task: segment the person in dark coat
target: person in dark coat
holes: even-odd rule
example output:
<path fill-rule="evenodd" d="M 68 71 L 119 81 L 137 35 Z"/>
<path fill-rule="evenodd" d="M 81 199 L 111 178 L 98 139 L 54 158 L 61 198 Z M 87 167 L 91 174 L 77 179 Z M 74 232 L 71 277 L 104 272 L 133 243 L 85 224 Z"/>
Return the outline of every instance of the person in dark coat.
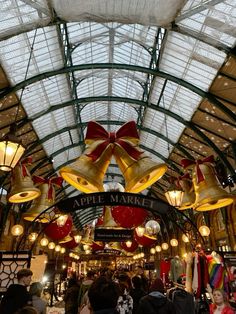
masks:
<path fill-rule="evenodd" d="M 1 314 L 13 314 L 18 310 L 28 305 L 32 304 L 31 296 L 27 290 L 27 288 L 30 284 L 33 273 L 30 269 L 22 269 L 17 272 L 17 277 L 18 283 L 16 284 L 11 284 L 8 288 L 1 302 L 0 311 Z"/>
<path fill-rule="evenodd" d="M 76 279 L 74 278 L 70 278 L 68 282 L 68 286 L 64 296 L 65 308 L 65 314 L 77 314 L 78 312 L 78 302 L 79 286 Z"/>
<path fill-rule="evenodd" d="M 136 276 L 135 276 L 131 279 L 133 288 L 130 291 L 130 295 L 133 299 L 133 312 L 131 313 L 136 314 L 137 312 L 137 311 L 139 304 L 140 299 L 147 294 L 143 289 L 142 286 L 142 281 L 140 277 Z"/>
<path fill-rule="evenodd" d="M 150 288 L 150 293 L 140 299 L 139 305 L 137 313 L 140 314 L 171 314 L 176 314 L 175 308 L 172 302 L 169 300 L 167 298 L 164 294 L 164 287 L 163 283 L 161 279 L 157 278 L 158 279 L 155 279 Z"/>

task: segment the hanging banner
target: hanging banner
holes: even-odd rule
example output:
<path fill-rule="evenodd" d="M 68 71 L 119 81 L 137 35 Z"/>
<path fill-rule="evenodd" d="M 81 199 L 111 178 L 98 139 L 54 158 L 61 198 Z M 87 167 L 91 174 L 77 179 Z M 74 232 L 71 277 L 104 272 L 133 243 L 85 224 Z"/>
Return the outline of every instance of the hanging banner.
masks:
<path fill-rule="evenodd" d="M 90 207 L 110 205 L 110 206 L 123 205 L 135 207 L 139 207 L 144 208 L 151 211 L 155 211 L 155 213 L 163 214 L 167 213 L 169 208 L 167 204 L 163 201 L 159 200 L 139 194 L 130 193 L 114 192 L 101 192 L 99 193 L 81 194 L 74 197 L 63 200 L 55 204 L 61 212 L 70 213 L 82 209 Z"/>
<path fill-rule="evenodd" d="M 133 230 L 129 229 L 119 229 L 101 228 L 95 228 L 94 233 L 94 239 L 95 241 L 112 242 L 122 242 L 133 239 Z"/>

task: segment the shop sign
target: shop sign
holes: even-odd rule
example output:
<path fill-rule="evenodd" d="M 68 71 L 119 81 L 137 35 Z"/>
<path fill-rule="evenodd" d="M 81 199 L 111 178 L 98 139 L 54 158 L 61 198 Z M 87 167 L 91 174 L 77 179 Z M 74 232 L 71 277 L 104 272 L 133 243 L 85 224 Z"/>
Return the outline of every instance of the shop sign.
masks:
<path fill-rule="evenodd" d="M 130 193 L 114 192 L 102 192 L 100 193 L 81 194 L 74 197 L 63 200 L 55 204 L 59 209 L 62 212 L 70 213 L 81 209 L 90 207 L 110 205 L 110 206 L 123 205 L 135 207 L 139 207 L 162 214 L 168 212 L 168 205 L 165 203 L 159 200 L 139 194 Z"/>
<path fill-rule="evenodd" d="M 113 242 L 122 242 L 133 239 L 133 230 L 129 229 L 117 229 L 99 228 L 95 228 L 94 235 L 94 241 Z"/>
<path fill-rule="evenodd" d="M 121 253 L 121 251 L 113 249 L 104 249 L 102 250 L 98 250 L 94 253 L 96 254 L 103 255 L 101 254 L 108 255 L 120 255 Z"/>

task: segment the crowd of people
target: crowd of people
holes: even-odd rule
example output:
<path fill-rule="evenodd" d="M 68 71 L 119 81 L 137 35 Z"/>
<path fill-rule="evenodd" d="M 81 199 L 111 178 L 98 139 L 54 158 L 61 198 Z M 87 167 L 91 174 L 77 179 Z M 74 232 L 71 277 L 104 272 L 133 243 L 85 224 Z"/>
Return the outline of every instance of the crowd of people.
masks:
<path fill-rule="evenodd" d="M 230 306 L 227 300 L 227 295 L 221 289 L 216 289 L 212 291 L 208 291 L 213 301 L 208 303 L 208 309 L 204 308 L 202 311 L 196 308 L 194 297 L 191 293 L 185 291 L 182 277 L 178 279 L 176 283 L 167 289 L 160 278 L 154 278 L 150 280 L 146 277 L 141 266 L 137 266 L 135 272 L 116 271 L 112 272 L 109 268 L 96 273 L 89 271 L 84 279 L 73 277 L 69 278 L 64 296 L 64 313 L 69 314 L 171 314 L 232 314 L 236 313 L 234 309 Z M 30 269 L 23 269 L 17 272 L 17 277 L 18 283 L 10 285 L 1 301 L 0 310 L 0 314 L 47 314 L 47 302 L 42 299 L 43 284 L 36 282 L 31 283 L 32 273 Z"/>

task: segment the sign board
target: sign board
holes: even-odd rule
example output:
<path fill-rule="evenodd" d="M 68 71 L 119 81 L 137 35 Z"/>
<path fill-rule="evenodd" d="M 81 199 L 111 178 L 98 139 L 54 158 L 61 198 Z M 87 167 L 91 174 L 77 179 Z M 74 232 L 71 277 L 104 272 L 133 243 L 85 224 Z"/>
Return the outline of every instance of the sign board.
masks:
<path fill-rule="evenodd" d="M 95 228 L 94 235 L 94 239 L 95 241 L 112 242 L 122 242 L 133 239 L 133 230 L 129 229 L 117 229 L 99 228 Z"/>
<path fill-rule="evenodd" d="M 74 197 L 63 200 L 55 204 L 59 209 L 62 212 L 68 213 L 76 211 L 82 209 L 90 207 L 110 205 L 111 206 L 123 205 L 143 208 L 151 211 L 155 211 L 155 213 L 164 214 L 168 212 L 169 206 L 165 202 L 149 197 L 139 194 L 130 193 L 114 192 L 98 192 L 100 193 L 81 194 Z"/>

